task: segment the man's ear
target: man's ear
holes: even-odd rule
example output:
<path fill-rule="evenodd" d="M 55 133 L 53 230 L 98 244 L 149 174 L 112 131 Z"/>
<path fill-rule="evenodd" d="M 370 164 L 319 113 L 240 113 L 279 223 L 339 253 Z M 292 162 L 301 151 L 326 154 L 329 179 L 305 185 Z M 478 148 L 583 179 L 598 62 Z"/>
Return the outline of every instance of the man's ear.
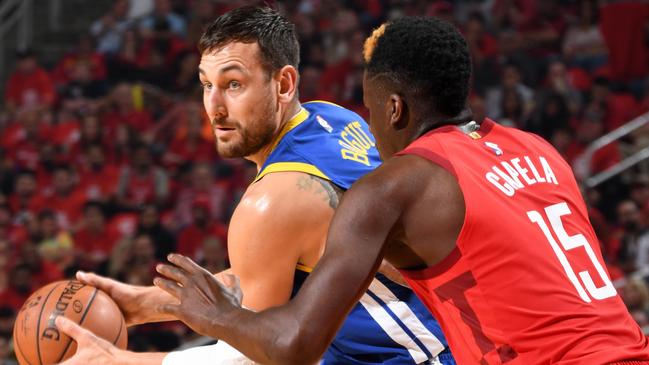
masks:
<path fill-rule="evenodd" d="M 389 95 L 388 101 L 386 104 L 386 109 L 387 119 L 389 123 L 395 130 L 399 130 L 403 129 L 407 127 L 408 121 L 408 107 L 404 99 L 401 95 L 393 93 Z"/>
<path fill-rule="evenodd" d="M 297 92 L 298 84 L 298 79 L 299 79 L 297 70 L 292 65 L 286 65 L 279 70 L 276 77 L 278 97 L 278 101 L 282 103 L 287 103 L 293 100 Z"/>

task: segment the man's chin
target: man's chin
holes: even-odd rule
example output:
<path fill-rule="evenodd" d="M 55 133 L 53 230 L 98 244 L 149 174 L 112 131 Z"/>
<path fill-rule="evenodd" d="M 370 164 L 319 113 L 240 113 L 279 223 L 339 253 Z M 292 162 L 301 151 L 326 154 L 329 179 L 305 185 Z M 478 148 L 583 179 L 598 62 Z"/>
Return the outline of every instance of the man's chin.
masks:
<path fill-rule="evenodd" d="M 225 158 L 242 158 L 254 153 L 249 151 L 249 149 L 243 148 L 245 147 L 240 145 L 224 144 L 217 144 L 216 150 L 220 157 Z"/>

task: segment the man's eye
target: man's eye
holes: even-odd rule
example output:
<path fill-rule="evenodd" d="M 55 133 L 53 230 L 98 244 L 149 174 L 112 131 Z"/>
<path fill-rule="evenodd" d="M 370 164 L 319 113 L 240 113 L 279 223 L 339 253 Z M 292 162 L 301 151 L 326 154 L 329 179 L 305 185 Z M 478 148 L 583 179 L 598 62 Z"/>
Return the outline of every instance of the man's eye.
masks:
<path fill-rule="evenodd" d="M 210 83 L 201 83 L 202 87 L 206 90 L 211 90 L 212 88 L 212 84 Z"/>
<path fill-rule="evenodd" d="M 237 81 L 236 81 L 233 80 L 228 83 L 228 87 L 231 89 L 236 89 L 240 88 L 241 84 Z"/>

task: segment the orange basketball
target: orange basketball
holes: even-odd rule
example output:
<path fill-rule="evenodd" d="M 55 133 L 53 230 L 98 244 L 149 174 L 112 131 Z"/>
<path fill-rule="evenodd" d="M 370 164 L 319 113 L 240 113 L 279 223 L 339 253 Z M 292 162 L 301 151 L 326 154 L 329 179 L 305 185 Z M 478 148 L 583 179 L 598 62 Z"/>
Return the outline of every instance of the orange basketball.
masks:
<path fill-rule="evenodd" d="M 21 365 L 39 365 L 56 364 L 72 356 L 76 351 L 76 342 L 55 327 L 55 320 L 57 316 L 62 315 L 72 320 L 120 348 L 125 349 L 127 344 L 127 332 L 124 319 L 118 307 L 108 295 L 94 287 L 82 283 L 75 280 L 68 280 L 51 283 L 41 288 L 31 295 L 19 312 L 15 322 L 13 335 L 14 347 L 17 359 Z"/>

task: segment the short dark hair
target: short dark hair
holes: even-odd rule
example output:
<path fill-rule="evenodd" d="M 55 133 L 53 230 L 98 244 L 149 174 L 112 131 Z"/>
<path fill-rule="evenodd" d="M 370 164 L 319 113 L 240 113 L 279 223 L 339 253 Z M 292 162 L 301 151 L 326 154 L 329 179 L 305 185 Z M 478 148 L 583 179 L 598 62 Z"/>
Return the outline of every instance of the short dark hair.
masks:
<path fill-rule="evenodd" d="M 464 109 L 470 88 L 471 61 L 466 41 L 454 26 L 442 20 L 432 17 L 404 17 L 390 22 L 375 31 L 366 42 L 364 53 L 366 64 L 366 71 L 369 76 L 384 74 L 405 87 L 407 92 L 426 99 L 421 101 L 432 105 L 432 111 L 450 117 L 456 116 Z"/>
<path fill-rule="evenodd" d="M 260 49 L 263 66 L 271 72 L 277 71 L 286 65 L 291 65 L 298 69 L 299 63 L 299 46 L 294 24 L 289 21 L 276 11 L 268 7 L 252 6 L 245 6 L 230 11 L 222 15 L 209 25 L 199 41 L 198 48 L 201 54 L 219 49 L 232 42 L 257 43 Z"/>

